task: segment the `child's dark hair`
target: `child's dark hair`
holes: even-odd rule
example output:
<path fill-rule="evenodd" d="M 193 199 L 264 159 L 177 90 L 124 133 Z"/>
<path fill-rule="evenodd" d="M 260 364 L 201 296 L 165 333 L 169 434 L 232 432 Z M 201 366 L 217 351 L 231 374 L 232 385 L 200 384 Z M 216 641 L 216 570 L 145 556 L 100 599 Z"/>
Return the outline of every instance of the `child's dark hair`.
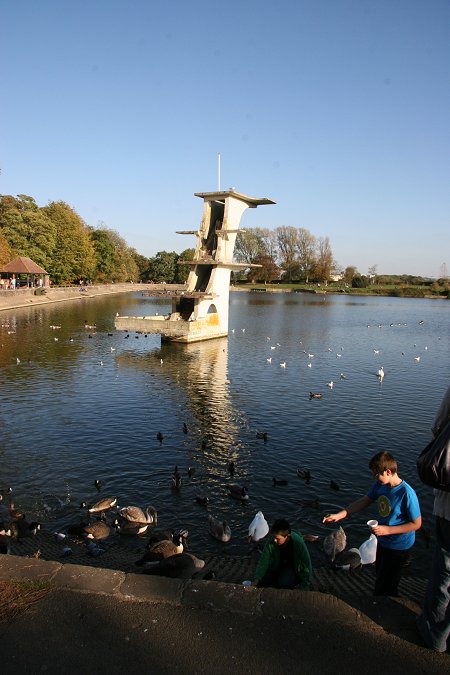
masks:
<path fill-rule="evenodd" d="M 398 469 L 398 464 L 393 455 L 386 451 L 382 451 L 373 456 L 369 462 L 369 467 L 372 472 L 376 475 L 382 474 L 384 471 L 389 470 L 394 474 L 396 474 Z"/>
<path fill-rule="evenodd" d="M 280 533 L 285 534 L 290 534 L 291 530 L 291 527 L 289 522 L 285 519 L 277 519 L 273 524 L 271 528 L 271 532 L 274 534 Z"/>

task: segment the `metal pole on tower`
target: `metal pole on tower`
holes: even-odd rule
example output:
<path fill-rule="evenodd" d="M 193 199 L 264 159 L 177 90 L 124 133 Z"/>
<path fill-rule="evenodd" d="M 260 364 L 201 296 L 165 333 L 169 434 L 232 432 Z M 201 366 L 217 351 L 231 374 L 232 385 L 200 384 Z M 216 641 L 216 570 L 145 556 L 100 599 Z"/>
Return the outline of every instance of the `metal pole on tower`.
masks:
<path fill-rule="evenodd" d="M 219 152 L 217 156 L 218 160 L 218 190 L 220 193 L 220 177 L 221 179 L 220 172 L 220 154 Z"/>

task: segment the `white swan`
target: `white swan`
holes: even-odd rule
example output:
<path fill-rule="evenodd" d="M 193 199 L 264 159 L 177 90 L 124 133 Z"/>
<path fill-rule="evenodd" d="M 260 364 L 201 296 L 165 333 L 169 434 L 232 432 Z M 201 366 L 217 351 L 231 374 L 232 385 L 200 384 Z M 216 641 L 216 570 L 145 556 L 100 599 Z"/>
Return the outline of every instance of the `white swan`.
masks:
<path fill-rule="evenodd" d="M 256 542 L 261 540 L 268 534 L 269 530 L 269 526 L 262 512 L 258 511 L 249 526 L 248 531 L 248 536 L 249 540 Z"/>

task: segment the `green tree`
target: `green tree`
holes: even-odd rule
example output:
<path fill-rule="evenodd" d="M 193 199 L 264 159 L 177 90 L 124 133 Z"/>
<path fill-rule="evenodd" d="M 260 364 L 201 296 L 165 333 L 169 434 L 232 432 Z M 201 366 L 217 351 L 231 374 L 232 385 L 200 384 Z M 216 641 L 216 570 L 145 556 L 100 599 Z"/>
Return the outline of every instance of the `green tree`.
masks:
<path fill-rule="evenodd" d="M 131 249 L 135 262 L 137 266 L 139 278 L 140 281 L 147 282 L 149 279 L 148 273 L 149 267 L 150 262 L 148 258 L 140 254 L 133 249 Z"/>
<path fill-rule="evenodd" d="M 10 246 L 4 236 L 2 235 L 0 229 L 0 265 L 4 265 L 8 263 L 12 258 Z"/>
<path fill-rule="evenodd" d="M 176 270 L 178 258 L 178 254 L 172 251 L 172 252 L 161 251 L 156 254 L 150 261 L 149 271 L 150 277 L 153 281 L 159 283 L 163 282 L 168 283 L 174 283 L 176 276 Z"/>
<path fill-rule="evenodd" d="M 185 260 L 194 260 L 195 250 L 194 248 L 188 248 L 181 252 L 178 258 L 177 262 L 177 266 L 175 279 L 175 283 L 181 284 L 186 283 L 188 277 L 192 267 L 188 265 L 180 265 L 178 261 Z"/>
<path fill-rule="evenodd" d="M 10 247 L 12 256 L 24 256 L 29 257 L 38 264 L 45 268 L 50 267 L 53 253 L 56 243 L 56 227 L 41 208 L 40 209 L 33 198 L 26 195 L 18 195 L 17 198 L 10 196 L 1 197 L 0 218 L 1 233 Z"/>
<path fill-rule="evenodd" d="M 110 232 L 105 228 L 101 228 L 92 231 L 91 236 L 94 248 L 96 259 L 95 274 L 95 278 L 100 281 L 111 281 L 117 267 L 116 250 L 114 242 L 110 236 Z"/>
<path fill-rule="evenodd" d="M 257 255 L 265 252 L 263 237 L 262 232 L 259 228 L 249 228 L 246 230 L 239 230 L 236 239 L 234 250 L 234 256 L 236 261 L 244 263 L 252 263 Z"/>
<path fill-rule="evenodd" d="M 112 276 L 112 280 L 117 282 L 134 281 L 138 281 L 139 277 L 139 271 L 133 253 L 133 249 L 129 248 L 124 239 L 114 230 L 107 229 L 109 236 L 115 247 L 116 266 Z"/>
<path fill-rule="evenodd" d="M 56 244 L 53 252 L 52 261 L 48 270 L 52 275 L 57 283 L 72 283 L 81 278 L 85 279 L 93 277 L 96 261 L 95 251 L 90 232 L 81 218 L 72 208 L 63 201 L 48 203 L 50 204 L 42 209 L 56 227 Z"/>
<path fill-rule="evenodd" d="M 357 275 L 360 276 L 356 267 L 354 266 L 347 266 L 344 271 L 343 276 L 343 281 L 347 284 L 352 285 L 353 278 Z"/>

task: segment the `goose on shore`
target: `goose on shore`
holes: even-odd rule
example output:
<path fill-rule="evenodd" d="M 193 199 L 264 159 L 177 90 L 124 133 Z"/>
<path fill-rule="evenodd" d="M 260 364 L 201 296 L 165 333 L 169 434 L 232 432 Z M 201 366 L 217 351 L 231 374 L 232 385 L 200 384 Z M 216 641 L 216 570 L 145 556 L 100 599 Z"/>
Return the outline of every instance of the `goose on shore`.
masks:
<path fill-rule="evenodd" d="M 229 542 L 231 538 L 231 531 L 230 527 L 226 521 L 220 521 L 216 518 L 214 516 L 210 515 L 208 519 L 209 531 L 212 536 L 218 540 L 225 543 Z"/>
<path fill-rule="evenodd" d="M 148 544 L 147 542 L 146 551 L 142 558 L 135 563 L 136 566 L 142 566 L 148 563 L 153 563 L 177 554 L 183 553 L 186 547 L 188 532 L 187 530 L 182 530 L 177 533 L 172 532 L 163 534 L 163 538 L 166 534 L 167 538 L 160 539 L 160 535 L 156 535 L 150 538 Z"/>
<path fill-rule="evenodd" d="M 343 551 L 337 554 L 334 559 L 333 566 L 335 569 L 349 571 L 359 568 L 361 565 L 361 556 L 358 548 L 352 548 Z"/>
<path fill-rule="evenodd" d="M 92 523 L 81 528 L 84 535 L 87 539 L 101 540 L 109 537 L 111 533 L 111 527 L 105 520 L 99 520 Z M 114 528 L 116 526 L 113 524 Z"/>
<path fill-rule="evenodd" d="M 205 562 L 190 553 L 183 552 L 183 553 L 176 554 L 163 559 L 151 566 L 146 567 L 142 573 L 144 574 L 162 576 L 171 578 L 190 579 L 199 570 L 204 567 Z"/>
<path fill-rule="evenodd" d="M 338 553 L 344 551 L 346 544 L 346 536 L 345 532 L 342 527 L 337 528 L 339 529 L 334 530 L 324 539 L 323 544 L 323 549 L 326 555 L 329 557 L 331 562 L 333 562 Z"/>

